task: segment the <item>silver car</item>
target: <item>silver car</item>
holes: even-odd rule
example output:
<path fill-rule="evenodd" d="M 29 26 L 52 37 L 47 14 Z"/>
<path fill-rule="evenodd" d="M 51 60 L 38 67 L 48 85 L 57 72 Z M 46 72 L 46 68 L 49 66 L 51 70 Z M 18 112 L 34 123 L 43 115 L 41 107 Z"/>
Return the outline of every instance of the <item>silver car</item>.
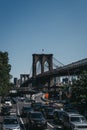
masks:
<path fill-rule="evenodd" d="M 20 125 L 18 121 L 17 116 L 13 115 L 9 116 L 4 117 L 2 126 L 2 130 L 21 130 Z"/>
<path fill-rule="evenodd" d="M 84 116 L 77 113 L 78 114 L 74 113 L 66 112 L 63 114 L 63 124 L 66 129 L 73 130 L 87 130 L 87 121 Z"/>

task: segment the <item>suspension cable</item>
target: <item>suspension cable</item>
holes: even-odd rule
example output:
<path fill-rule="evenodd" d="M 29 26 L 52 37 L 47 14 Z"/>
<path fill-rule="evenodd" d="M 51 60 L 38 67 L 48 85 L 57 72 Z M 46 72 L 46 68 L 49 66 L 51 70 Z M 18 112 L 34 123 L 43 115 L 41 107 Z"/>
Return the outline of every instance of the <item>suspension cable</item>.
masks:
<path fill-rule="evenodd" d="M 63 66 L 64 66 L 64 64 L 56 59 L 54 56 L 53 59 Z"/>

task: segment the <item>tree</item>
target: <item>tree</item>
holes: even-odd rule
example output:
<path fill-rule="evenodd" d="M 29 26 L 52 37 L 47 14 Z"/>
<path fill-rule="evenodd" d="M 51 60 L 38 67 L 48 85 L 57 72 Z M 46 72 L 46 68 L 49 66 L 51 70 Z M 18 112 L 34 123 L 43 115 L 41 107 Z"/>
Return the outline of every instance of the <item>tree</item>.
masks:
<path fill-rule="evenodd" d="M 77 101 L 77 102 L 82 100 L 83 98 L 86 102 L 87 100 L 87 95 L 86 97 L 87 93 L 87 71 L 83 71 L 78 77 L 78 80 L 73 84 L 72 89 L 72 100 Z"/>
<path fill-rule="evenodd" d="M 0 50 L 0 95 L 4 95 L 3 96 L 7 94 L 8 94 L 8 92 L 10 88 L 10 80 L 11 74 L 10 76 L 11 65 L 9 63 L 8 52 L 1 52 Z"/>

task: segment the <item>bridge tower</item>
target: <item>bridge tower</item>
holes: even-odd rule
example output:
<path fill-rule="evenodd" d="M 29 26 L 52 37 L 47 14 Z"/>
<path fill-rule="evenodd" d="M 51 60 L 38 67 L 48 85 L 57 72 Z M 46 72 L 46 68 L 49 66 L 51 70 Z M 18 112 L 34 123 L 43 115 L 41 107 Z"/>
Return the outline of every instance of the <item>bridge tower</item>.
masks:
<path fill-rule="evenodd" d="M 28 74 L 20 74 L 20 85 L 27 80 L 28 80 L 30 75 Z"/>
<path fill-rule="evenodd" d="M 33 71 L 32 76 L 35 77 L 36 75 L 36 65 L 38 61 L 40 62 L 41 66 L 41 74 L 43 74 L 44 70 L 44 64 L 46 60 L 48 63 L 48 65 L 49 69 L 48 67 L 49 71 L 52 71 L 53 69 L 53 61 L 52 63 L 53 54 L 34 54 L 32 55 L 33 57 L 33 66 L 32 70 L 33 68 L 32 73 Z"/>
<path fill-rule="evenodd" d="M 35 78 L 37 74 L 36 71 L 37 68 L 36 67 L 38 60 L 40 62 L 41 68 L 41 74 L 45 73 L 44 72 L 45 61 L 46 62 L 48 63 L 48 70 L 51 72 L 53 69 L 53 54 L 34 54 L 32 55 L 33 59 L 33 63 L 32 72 L 32 77 Z M 50 85 L 50 80 L 49 83 Z"/>

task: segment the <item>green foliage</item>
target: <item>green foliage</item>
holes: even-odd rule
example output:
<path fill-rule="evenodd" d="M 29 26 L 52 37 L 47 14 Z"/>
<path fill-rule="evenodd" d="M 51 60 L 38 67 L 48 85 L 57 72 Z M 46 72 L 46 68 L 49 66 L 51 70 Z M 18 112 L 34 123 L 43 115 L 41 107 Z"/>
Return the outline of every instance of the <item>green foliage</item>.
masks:
<path fill-rule="evenodd" d="M 83 71 L 79 76 L 77 81 L 73 84 L 72 89 L 72 100 L 75 101 L 82 101 L 80 100 L 85 99 L 87 102 L 87 71 Z"/>
<path fill-rule="evenodd" d="M 9 63 L 8 53 L 6 52 L 1 52 L 0 50 L 0 95 L 6 95 L 8 92 L 10 88 L 10 80 L 11 74 L 10 76 L 11 65 Z"/>

